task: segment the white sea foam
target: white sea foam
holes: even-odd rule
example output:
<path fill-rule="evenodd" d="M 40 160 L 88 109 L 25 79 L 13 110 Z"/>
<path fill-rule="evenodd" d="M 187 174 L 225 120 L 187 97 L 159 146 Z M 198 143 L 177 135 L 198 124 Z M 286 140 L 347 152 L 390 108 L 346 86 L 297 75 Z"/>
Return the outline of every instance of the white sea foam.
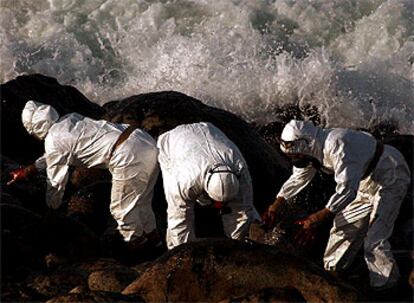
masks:
<path fill-rule="evenodd" d="M 0 81 L 4 82 L 20 74 L 38 72 L 55 77 L 62 83 L 74 85 L 92 100 L 101 104 L 111 100 L 145 92 L 164 90 L 176 90 L 199 98 L 209 104 L 227 109 L 241 115 L 248 120 L 265 123 L 274 120 L 274 109 L 287 104 L 313 105 L 318 108 L 328 126 L 368 127 L 379 122 L 392 120 L 398 122 L 402 132 L 414 134 L 414 1 L 410 0 L 249 0 L 184 0 L 178 1 L 150 0 L 0 0 Z"/>

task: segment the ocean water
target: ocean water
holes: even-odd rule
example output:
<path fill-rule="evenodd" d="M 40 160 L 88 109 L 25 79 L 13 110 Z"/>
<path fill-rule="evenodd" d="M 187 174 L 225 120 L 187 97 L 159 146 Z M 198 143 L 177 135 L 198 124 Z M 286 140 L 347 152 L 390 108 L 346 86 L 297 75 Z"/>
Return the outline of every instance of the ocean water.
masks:
<path fill-rule="evenodd" d="M 171 1 L 163 0 L 0 0 L 0 81 L 4 82 L 24 73 L 36 72 L 55 77 L 62 83 L 73 85 L 93 101 L 102 104 L 108 101 L 146 92 L 165 90 L 177 90 L 201 99 L 205 103 L 232 111 L 251 122 L 264 123 L 273 122 L 276 110 L 284 105 L 314 106 L 319 110 L 326 126 L 369 127 L 381 122 L 394 121 L 403 133 L 414 134 L 414 0 L 192 0 Z"/>

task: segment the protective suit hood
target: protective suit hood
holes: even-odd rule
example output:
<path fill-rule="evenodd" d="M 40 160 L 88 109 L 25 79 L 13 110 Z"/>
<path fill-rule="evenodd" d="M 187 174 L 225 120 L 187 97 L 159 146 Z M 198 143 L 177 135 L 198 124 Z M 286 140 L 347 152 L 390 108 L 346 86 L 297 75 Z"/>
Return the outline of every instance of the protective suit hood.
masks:
<path fill-rule="evenodd" d="M 204 188 L 207 193 L 214 201 L 225 202 L 234 199 L 237 195 L 239 191 L 239 182 L 238 178 L 233 170 L 227 165 L 223 165 L 208 171 L 205 180 Z"/>
<path fill-rule="evenodd" d="M 282 141 L 280 147 L 282 151 L 286 154 L 301 154 L 310 156 L 317 159 L 321 164 L 323 159 L 323 147 L 326 136 L 324 132 L 321 128 L 315 126 L 312 122 L 306 121 L 291 120 L 284 128 L 282 132 L 281 137 Z"/>
<path fill-rule="evenodd" d="M 34 135 L 42 140 L 46 137 L 50 128 L 59 118 L 59 114 L 52 106 L 33 101 L 28 101 L 25 106 L 22 113 L 22 122 L 24 126 L 30 135 Z"/>

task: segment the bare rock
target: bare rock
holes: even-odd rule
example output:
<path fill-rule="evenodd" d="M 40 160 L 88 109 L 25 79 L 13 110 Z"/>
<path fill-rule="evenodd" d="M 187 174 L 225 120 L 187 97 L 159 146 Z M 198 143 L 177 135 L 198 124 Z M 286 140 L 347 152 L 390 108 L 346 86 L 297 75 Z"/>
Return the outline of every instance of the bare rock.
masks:
<path fill-rule="evenodd" d="M 50 298 L 51 297 L 65 294 L 71 291 L 73 293 L 84 293 L 86 289 L 89 292 L 89 287 L 93 290 L 99 291 L 120 292 L 127 284 L 135 279 L 138 275 L 135 271 L 123 265 L 118 260 L 103 258 L 99 258 L 81 262 L 63 265 L 53 270 L 36 275 L 34 274 L 28 278 L 27 285 L 39 294 Z"/>
<path fill-rule="evenodd" d="M 94 259 L 82 262 L 77 264 L 76 267 L 88 273 L 88 275 L 93 272 L 97 271 L 101 271 L 106 269 L 109 268 L 124 267 L 118 260 L 109 258 L 100 258 L 98 259 Z"/>
<path fill-rule="evenodd" d="M 220 301 L 220 303 L 234 303 L 238 302 L 243 303 L 254 303 L 267 302 L 271 303 L 294 302 L 306 302 L 305 298 L 301 294 L 296 288 L 290 288 L 268 288 L 262 289 L 256 292 L 247 294 L 243 296 L 237 297 L 233 297 L 226 300 Z"/>
<path fill-rule="evenodd" d="M 110 220 L 113 220 L 109 210 L 111 186 L 111 182 L 95 182 L 76 191 L 69 199 L 66 212 L 68 216 L 89 227 L 96 235 L 100 236 L 107 228 Z"/>
<path fill-rule="evenodd" d="M 94 303 L 103 302 L 101 303 L 115 302 L 113 303 L 134 302 L 145 302 L 139 297 L 132 297 L 132 298 L 115 293 L 104 292 L 100 292 L 88 291 L 90 292 L 75 293 L 71 293 L 64 295 L 57 296 L 45 302 L 48 303 L 71 303 L 75 302 Z"/>
<path fill-rule="evenodd" d="M 108 170 L 99 168 L 93 168 L 77 167 L 72 173 L 70 179 L 70 183 L 73 190 L 78 190 L 90 186 L 94 184 L 99 183 L 111 182 L 111 175 Z"/>
<path fill-rule="evenodd" d="M 136 280 L 127 287 L 122 293 L 126 295 L 141 294 L 146 302 L 175 301 L 195 301 L 216 302 L 234 296 L 239 296 L 266 288 L 282 288 L 291 287 L 296 288 L 307 301 L 320 302 L 357 301 L 357 294 L 354 289 L 335 280 L 320 268 L 301 258 L 261 245 L 253 245 L 231 240 L 207 240 L 205 241 L 185 244 L 178 247 L 161 257 Z"/>
<path fill-rule="evenodd" d="M 108 269 L 93 272 L 89 275 L 88 280 L 89 289 L 93 291 L 121 292 L 123 289 L 138 277 L 138 273 L 135 271 L 126 267 L 117 267 L 113 268 L 106 268 Z"/>
<path fill-rule="evenodd" d="M 43 274 L 35 277 L 32 281 L 28 283 L 28 286 L 35 290 L 38 293 L 47 297 L 51 297 L 62 294 L 65 294 L 74 288 L 80 285 L 85 285 L 87 282 L 87 277 L 84 272 L 76 268 L 70 267 L 60 269 L 50 274 Z"/>

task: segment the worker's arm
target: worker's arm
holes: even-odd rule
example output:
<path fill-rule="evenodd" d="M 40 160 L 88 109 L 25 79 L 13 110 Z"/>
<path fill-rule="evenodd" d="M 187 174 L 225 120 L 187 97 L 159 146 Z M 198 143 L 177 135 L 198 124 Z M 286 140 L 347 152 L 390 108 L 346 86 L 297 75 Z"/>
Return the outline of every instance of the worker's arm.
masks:
<path fill-rule="evenodd" d="M 59 208 L 62 203 L 63 196 L 68 179 L 69 175 L 69 153 L 65 151 L 61 151 L 56 145 L 51 142 L 51 139 L 47 142 L 49 138 L 46 138 L 46 142 L 45 146 L 46 151 L 45 155 L 47 167 L 46 171 L 47 175 L 47 181 L 46 202 L 49 207 L 55 209 Z"/>
<path fill-rule="evenodd" d="M 32 164 L 25 167 L 21 167 L 10 172 L 10 178 L 11 178 L 7 183 L 8 186 L 21 181 L 26 180 L 37 174 L 39 171 L 43 171 L 46 167 L 46 162 L 45 157 L 44 155 L 39 158 Z"/>
<path fill-rule="evenodd" d="M 325 207 L 331 212 L 335 214 L 343 209 L 351 202 L 355 199 L 358 191 L 360 181 L 362 177 L 364 165 L 355 153 L 346 150 L 350 145 L 345 145 L 341 148 L 336 148 L 332 155 L 333 160 L 334 176 L 336 183 L 336 188 L 335 192 L 331 197 Z"/>
<path fill-rule="evenodd" d="M 307 186 L 314 176 L 317 170 L 310 165 L 308 167 L 302 168 L 293 167 L 293 172 L 289 179 L 284 183 L 275 200 L 268 208 L 262 217 L 265 224 L 268 228 L 272 228 L 280 218 L 278 218 L 278 214 L 285 201 L 299 193 L 301 190 Z"/>

